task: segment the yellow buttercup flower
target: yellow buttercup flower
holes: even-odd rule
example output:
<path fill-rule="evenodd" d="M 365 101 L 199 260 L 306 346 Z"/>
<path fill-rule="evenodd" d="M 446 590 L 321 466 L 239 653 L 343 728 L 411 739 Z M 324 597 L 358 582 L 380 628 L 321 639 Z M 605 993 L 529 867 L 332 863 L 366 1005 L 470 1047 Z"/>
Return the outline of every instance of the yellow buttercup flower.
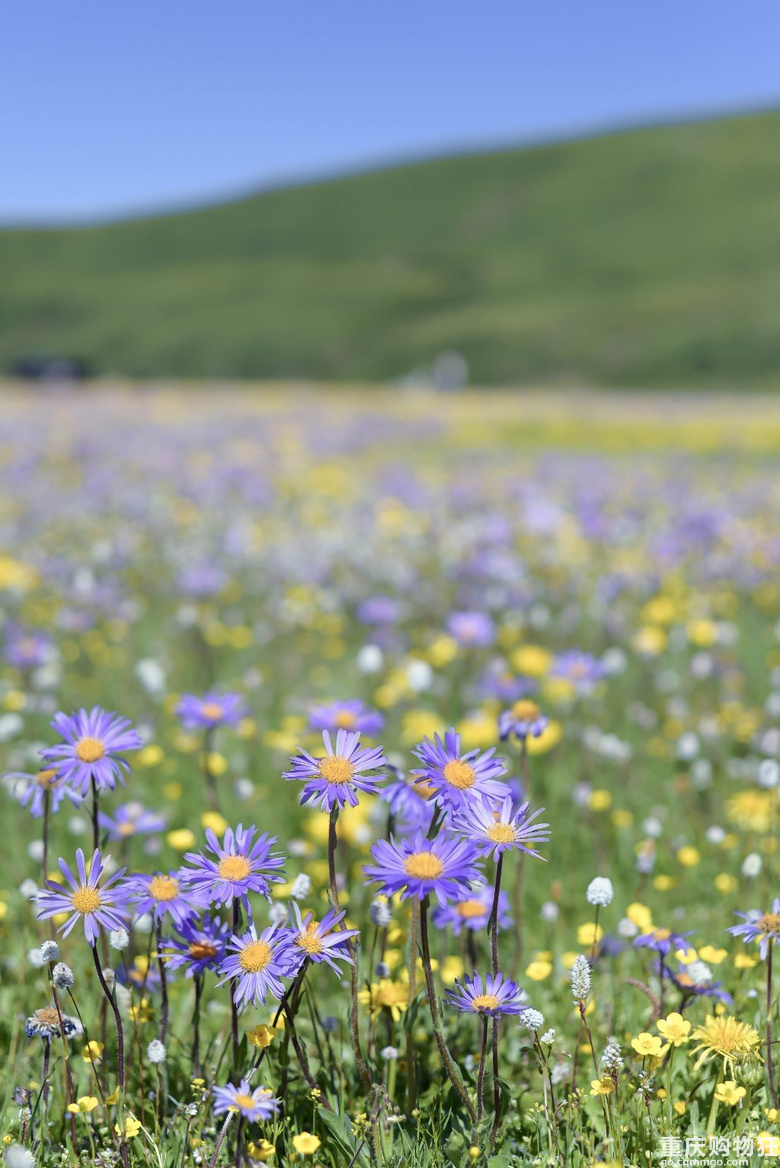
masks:
<path fill-rule="evenodd" d="M 118 1135 L 123 1136 L 127 1139 L 135 1138 L 139 1133 L 142 1127 L 141 1122 L 131 1115 L 125 1119 L 124 1132 L 119 1125 L 115 1125 L 115 1130 Z"/>
<path fill-rule="evenodd" d="M 736 1106 L 739 1102 L 746 1094 L 746 1090 L 744 1086 L 738 1086 L 734 1080 L 726 1080 L 717 1086 L 715 1092 L 715 1097 L 719 1102 L 724 1103 L 730 1106 Z"/>
<path fill-rule="evenodd" d="M 645 1057 L 659 1058 L 663 1055 L 664 1048 L 659 1037 L 646 1032 L 641 1032 L 637 1038 L 632 1039 L 631 1044 L 633 1048 L 640 1056 Z"/>
<path fill-rule="evenodd" d="M 247 1150 L 251 1159 L 262 1162 L 266 1162 L 274 1155 L 276 1150 L 275 1145 L 264 1139 L 257 1141 L 251 1141 L 247 1146 Z"/>
<path fill-rule="evenodd" d="M 577 933 L 577 941 L 580 946 L 590 946 L 600 941 L 603 935 L 602 927 L 594 922 L 588 922 L 579 927 Z"/>
<path fill-rule="evenodd" d="M 295 1151 L 302 1155 L 312 1155 L 321 1147 L 321 1141 L 317 1136 L 305 1131 L 293 1137 L 292 1141 Z"/>
<path fill-rule="evenodd" d="M 97 1107 L 99 1102 L 97 1098 L 92 1096 L 83 1096 L 78 1099 L 76 1103 L 68 1104 L 67 1111 L 73 1114 L 83 1114 L 91 1112 Z"/>
<path fill-rule="evenodd" d="M 545 979 L 551 974 L 553 967 L 549 961 L 535 960 L 528 965 L 525 970 L 525 975 L 533 981 L 540 981 Z"/>
<path fill-rule="evenodd" d="M 86 1044 L 82 1050 L 82 1058 L 87 1063 L 98 1063 L 102 1057 L 105 1048 L 103 1044 L 95 1040 L 91 1040 Z"/>
<path fill-rule="evenodd" d="M 276 1029 L 263 1024 L 261 1024 L 246 1033 L 249 1044 L 258 1048 L 263 1049 L 270 1046 L 276 1033 Z"/>
<path fill-rule="evenodd" d="M 605 1076 L 598 1080 L 591 1081 L 591 1089 L 590 1094 L 593 1096 L 607 1096 L 613 1093 L 615 1089 L 613 1080 L 609 1076 Z"/>
<path fill-rule="evenodd" d="M 734 959 L 734 966 L 738 969 L 748 969 L 753 968 L 758 964 L 758 960 L 745 953 L 738 953 Z"/>
<path fill-rule="evenodd" d="M 719 965 L 728 955 L 728 951 L 722 948 L 718 948 L 711 945 L 707 945 L 700 948 L 699 952 L 699 956 L 701 960 L 710 965 Z"/>
<path fill-rule="evenodd" d="M 361 990 L 358 995 L 358 1000 L 361 1006 L 374 1018 L 378 1017 L 382 1009 L 389 1009 L 394 1022 L 400 1021 L 402 1012 L 407 1009 L 409 1001 L 409 985 L 402 982 L 395 982 L 390 979 L 382 979 L 376 983 L 371 983 L 369 988 Z"/>
<path fill-rule="evenodd" d="M 684 1018 L 678 1012 L 671 1012 L 665 1020 L 659 1019 L 656 1024 L 660 1035 L 673 1046 L 677 1047 L 689 1041 L 691 1026 L 691 1022 Z"/>

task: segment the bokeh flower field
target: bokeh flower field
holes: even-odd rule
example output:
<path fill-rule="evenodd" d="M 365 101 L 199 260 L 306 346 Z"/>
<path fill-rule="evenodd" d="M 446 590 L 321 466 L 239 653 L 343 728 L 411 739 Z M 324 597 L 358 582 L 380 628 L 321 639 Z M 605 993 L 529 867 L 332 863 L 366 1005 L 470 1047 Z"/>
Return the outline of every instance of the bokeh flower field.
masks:
<path fill-rule="evenodd" d="M 780 929 L 780 411 L 771 401 L 657 398 L 362 395 L 355 391 L 106 388 L 34 396 L 7 389 L 0 441 L 0 744 L 5 845 L 0 851 L 0 1008 L 4 1154 L 8 1164 L 401 1166 L 648 1164 L 758 1162 L 780 1155 L 780 970 L 771 968 Z"/>

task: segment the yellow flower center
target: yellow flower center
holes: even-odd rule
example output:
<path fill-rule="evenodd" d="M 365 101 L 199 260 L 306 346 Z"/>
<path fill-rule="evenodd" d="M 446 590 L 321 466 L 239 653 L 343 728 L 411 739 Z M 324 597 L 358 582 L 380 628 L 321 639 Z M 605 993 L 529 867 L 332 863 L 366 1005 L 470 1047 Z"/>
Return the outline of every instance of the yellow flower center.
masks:
<path fill-rule="evenodd" d="M 434 879 L 442 874 L 444 867 L 439 857 L 431 851 L 422 851 L 411 855 L 404 861 L 404 870 L 407 875 L 420 879 Z"/>
<path fill-rule="evenodd" d="M 132 822 L 126 821 L 118 825 L 118 833 L 120 836 L 127 837 L 133 835 L 135 832 L 135 826 Z"/>
<path fill-rule="evenodd" d="M 51 787 L 57 779 L 57 770 L 49 768 L 49 769 L 42 770 L 36 774 L 36 780 L 38 784 L 45 788 Z"/>
<path fill-rule="evenodd" d="M 234 1097 L 235 1104 L 239 1107 L 252 1110 L 255 1106 L 255 1101 L 252 1096 L 244 1093 L 237 1093 Z"/>
<path fill-rule="evenodd" d="M 201 960 L 215 957 L 217 953 L 217 948 L 213 943 L 201 941 L 189 943 L 188 952 L 189 956 L 195 960 Z"/>
<path fill-rule="evenodd" d="M 239 963 L 244 970 L 251 973 L 257 973 L 266 967 L 272 958 L 272 948 L 266 941 L 258 940 L 246 946 L 239 955 Z"/>
<path fill-rule="evenodd" d="M 530 721 L 537 719 L 540 715 L 540 709 L 536 702 L 526 699 L 521 699 L 514 703 L 512 710 L 513 716 L 517 719 Z"/>
<path fill-rule="evenodd" d="M 516 839 L 516 832 L 515 828 L 508 824 L 496 823 L 487 828 L 486 835 L 490 841 L 500 843 L 513 843 Z"/>
<path fill-rule="evenodd" d="M 81 761 L 89 763 L 96 762 L 104 756 L 105 752 L 105 746 L 102 741 L 94 737 L 86 736 L 79 740 L 75 747 L 75 752 L 77 756 Z"/>
<path fill-rule="evenodd" d="M 247 859 L 244 855 L 232 855 L 223 857 L 218 866 L 218 875 L 223 879 L 235 882 L 246 878 L 251 873 L 251 866 Z"/>
<path fill-rule="evenodd" d="M 472 1006 L 475 1011 L 480 1011 L 496 1009 L 500 1005 L 499 998 L 495 995 L 486 993 L 472 997 Z"/>
<path fill-rule="evenodd" d="M 223 707 L 217 703 L 204 703 L 201 708 L 201 715 L 206 718 L 212 720 L 217 720 L 221 718 L 223 714 Z"/>
<path fill-rule="evenodd" d="M 337 728 L 350 730 L 355 726 L 356 720 L 356 716 L 352 711 L 346 710 L 342 710 L 337 713 L 335 717 L 334 722 Z"/>
<path fill-rule="evenodd" d="M 319 760 L 318 768 L 321 775 L 328 783 L 336 785 L 349 783 L 354 774 L 353 764 L 346 758 L 337 755 L 335 756 L 327 756 Z"/>
<path fill-rule="evenodd" d="M 452 760 L 443 767 L 443 774 L 446 781 L 452 786 L 460 790 L 466 790 L 472 787 L 476 780 L 475 770 L 467 763 L 461 760 Z"/>
<path fill-rule="evenodd" d="M 487 910 L 483 904 L 478 899 L 470 899 L 460 903 L 456 907 L 457 914 L 465 919 L 472 919 L 484 915 Z"/>
<path fill-rule="evenodd" d="M 47 1007 L 35 1011 L 35 1017 L 42 1025 L 51 1026 L 59 1024 L 59 1017 L 56 1008 L 52 1007 Z"/>
<path fill-rule="evenodd" d="M 757 923 L 763 934 L 775 934 L 780 933 L 780 914 L 774 913 L 765 913 Z"/>
<path fill-rule="evenodd" d="M 179 893 L 180 886 L 178 880 L 172 877 L 163 875 L 158 875 L 153 877 L 150 883 L 150 894 L 155 900 L 165 902 L 174 900 Z"/>
<path fill-rule="evenodd" d="M 322 942 L 316 932 L 318 925 L 317 921 L 312 920 L 306 927 L 305 932 L 299 934 L 295 940 L 295 944 L 302 948 L 306 952 L 313 955 L 321 953 L 323 948 Z"/>
<path fill-rule="evenodd" d="M 74 909 L 78 912 L 85 915 L 93 913 L 101 904 L 101 898 L 98 890 L 88 886 L 83 886 L 71 895 L 71 902 Z"/>

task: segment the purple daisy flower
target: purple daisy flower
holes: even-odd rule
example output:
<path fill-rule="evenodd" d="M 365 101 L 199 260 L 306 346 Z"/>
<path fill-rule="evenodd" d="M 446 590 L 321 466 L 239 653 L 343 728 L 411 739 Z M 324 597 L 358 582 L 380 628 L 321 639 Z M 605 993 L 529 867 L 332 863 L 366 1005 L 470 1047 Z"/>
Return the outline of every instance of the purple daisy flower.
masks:
<path fill-rule="evenodd" d="M 337 974 L 342 972 L 336 961 L 342 960 L 351 964 L 353 960 L 349 952 L 349 940 L 360 933 L 358 929 L 343 929 L 338 932 L 337 927 L 346 915 L 345 911 L 329 910 L 320 922 L 316 921 L 310 911 L 303 919 L 297 902 L 292 904 L 296 920 L 293 930 L 293 945 L 301 951 L 301 956 L 314 963 L 327 963 Z"/>
<path fill-rule="evenodd" d="M 341 730 L 337 732 L 334 750 L 328 730 L 322 733 L 326 754 L 316 758 L 301 748 L 299 756 L 291 760 L 293 768 L 282 775 L 286 780 L 299 780 L 306 783 L 301 796 L 301 805 L 311 803 L 329 812 L 336 806 L 342 807 L 347 803 L 355 807 L 358 803 L 358 791 L 377 793 L 377 786 L 386 776 L 366 774 L 386 765 L 382 747 L 368 748 L 360 747 L 360 734 Z"/>
<path fill-rule="evenodd" d="M 59 858 L 59 866 L 72 891 L 67 891 L 53 881 L 48 881 L 48 890 L 41 893 L 38 899 L 38 919 L 47 919 L 59 914 L 72 914 L 60 930 L 64 937 L 68 935 L 79 920 L 83 920 L 87 941 L 94 947 L 98 937 L 99 927 L 109 930 L 123 928 L 129 916 L 125 906 L 126 890 L 115 886 L 127 869 L 121 869 L 101 885 L 104 862 L 99 850 L 95 850 L 87 870 L 83 850 L 78 848 L 76 855 L 77 879 L 63 858 Z"/>
<path fill-rule="evenodd" d="M 281 977 L 294 977 L 301 965 L 301 953 L 293 948 L 293 934 L 289 928 L 274 924 L 258 935 L 253 924 L 243 936 L 232 935 L 227 944 L 227 954 L 220 965 L 220 972 L 223 976 L 219 986 L 228 981 L 235 981 L 234 1000 L 237 1005 L 251 1001 L 255 1004 L 265 1004 L 269 992 L 277 1001 L 283 997 L 285 990 Z"/>
<path fill-rule="evenodd" d="M 165 816 L 145 808 L 141 802 L 131 801 L 117 806 L 113 817 L 99 811 L 98 817 L 99 825 L 107 834 L 109 841 L 118 842 L 138 834 L 149 834 L 164 831 L 167 826 L 167 820 Z"/>
<path fill-rule="evenodd" d="M 190 918 L 207 905 L 208 899 L 204 890 L 194 888 L 186 883 L 181 872 L 172 870 L 167 873 L 156 873 L 152 875 L 140 873 L 129 878 L 127 882 L 127 893 L 128 901 L 133 904 L 138 916 L 148 913 L 152 915 L 155 922 L 161 921 L 165 916 L 169 916 L 176 926 L 180 927 Z"/>
<path fill-rule="evenodd" d="M 658 927 L 649 932 L 635 937 L 632 944 L 636 947 L 647 948 L 665 957 L 673 950 L 681 949 L 688 950 L 687 938 L 693 934 L 692 930 L 685 933 L 674 932 L 664 927 Z"/>
<path fill-rule="evenodd" d="M 508 794 L 499 800 L 477 799 L 469 807 L 468 812 L 454 816 L 451 823 L 453 829 L 459 832 L 475 844 L 480 855 L 487 856 L 491 854 L 495 860 L 505 851 L 516 849 L 538 858 L 542 858 L 534 846 L 548 841 L 550 837 L 550 824 L 532 822 L 544 812 L 543 807 L 529 815 L 529 803 L 525 802 L 518 807 L 514 804 L 512 795 Z"/>
<path fill-rule="evenodd" d="M 328 704 L 313 706 L 309 712 L 308 718 L 309 728 L 315 731 L 329 731 L 336 734 L 340 730 L 356 731 L 371 737 L 381 732 L 384 726 L 384 718 L 380 713 L 366 706 L 359 700 L 350 700 Z"/>
<path fill-rule="evenodd" d="M 738 912 L 734 914 L 742 918 L 743 923 L 730 927 L 727 931 L 736 936 L 740 936 L 745 943 L 759 941 L 759 951 L 762 960 L 766 960 L 769 946 L 777 943 L 780 938 L 780 897 L 773 901 L 771 911 L 763 913 L 759 910 L 750 910 L 746 912 Z"/>
<path fill-rule="evenodd" d="M 427 833 L 435 811 L 435 804 L 431 796 L 431 792 L 415 781 L 413 777 L 405 775 L 398 767 L 388 764 L 388 781 L 377 793 L 382 800 L 388 804 L 389 812 L 398 826 L 401 834 L 408 834 L 420 829 Z"/>
<path fill-rule="evenodd" d="M 527 995 L 515 982 L 504 978 L 502 972 L 495 974 L 487 974 L 484 982 L 479 974 L 456 981 L 453 988 L 445 992 L 445 997 L 449 1004 L 460 1012 L 477 1014 L 481 1016 L 495 1017 L 505 1014 L 520 1014 L 527 1004 Z"/>
<path fill-rule="evenodd" d="M 252 1089 L 248 1080 L 243 1079 L 237 1087 L 231 1084 L 213 1089 L 213 1110 L 215 1115 L 220 1115 L 228 1111 L 235 1111 L 251 1122 L 256 1122 L 270 1119 L 279 1111 L 280 1101 L 274 1097 L 272 1091 L 262 1086 Z"/>
<path fill-rule="evenodd" d="M 550 676 L 568 681 L 580 693 L 590 693 L 598 682 L 604 679 L 607 672 L 604 666 L 592 655 L 575 648 L 556 655 L 550 670 Z"/>
<path fill-rule="evenodd" d="M 37 818 L 44 815 L 45 796 L 48 791 L 51 814 L 57 812 L 64 798 L 68 798 L 74 805 L 79 805 L 82 800 L 80 795 L 65 783 L 56 768 L 46 768 L 34 774 L 12 773 L 4 776 L 3 781 L 10 789 L 13 796 L 23 806 L 27 807 L 32 817 Z"/>
<path fill-rule="evenodd" d="M 501 713 L 498 719 L 499 736 L 503 742 L 513 735 L 523 743 L 528 737 L 539 737 L 549 725 L 549 718 L 542 713 L 537 703 L 529 698 L 522 698 L 514 703 L 511 708 Z"/>
<path fill-rule="evenodd" d="M 380 884 L 380 891 L 389 897 L 399 893 L 402 900 L 412 896 L 421 899 L 432 893 L 442 907 L 451 899 L 456 899 L 468 892 L 470 883 L 481 877 L 476 848 L 468 841 L 441 834 L 434 839 L 426 839 L 419 830 L 413 838 L 398 842 L 381 840 L 373 846 L 372 855 L 376 863 L 363 869 L 370 882 Z"/>
<path fill-rule="evenodd" d="M 701 996 L 708 997 L 733 1007 L 734 999 L 723 987 L 723 981 L 713 979 L 712 970 L 703 962 L 699 960 L 691 962 L 686 966 L 679 962 L 677 970 L 667 965 L 662 970 L 659 958 L 658 973 L 667 973 L 676 988 L 681 992 L 686 999 Z"/>
<path fill-rule="evenodd" d="M 277 841 L 277 837 L 264 833 L 253 843 L 257 829 L 253 826 L 245 828 L 240 823 L 235 831 L 230 828 L 226 829 L 222 845 L 211 828 L 206 830 L 207 847 L 216 859 L 198 853 L 186 853 L 185 858 L 194 866 L 190 868 L 183 867 L 180 871 L 181 878 L 191 889 L 204 894 L 208 903 L 230 905 L 238 898 L 249 911 L 248 893 L 252 892 L 270 899 L 269 884 L 284 882 L 284 857 L 270 849 Z"/>
<path fill-rule="evenodd" d="M 29 632 L 15 626 L 6 632 L 4 651 L 6 660 L 17 669 L 26 670 L 37 668 L 52 660 L 57 655 L 54 643 L 50 638 L 39 632 Z"/>
<path fill-rule="evenodd" d="M 388 624 L 395 624 L 400 620 L 402 613 L 402 605 L 400 600 L 387 596 L 380 595 L 368 598 L 359 604 L 356 611 L 357 619 L 362 623 L 371 625 Z"/>
<path fill-rule="evenodd" d="M 476 611 L 452 612 L 446 621 L 447 630 L 461 647 L 485 647 L 493 643 L 495 639 L 495 625 L 491 618 L 483 613 Z"/>
<path fill-rule="evenodd" d="M 191 694 L 182 694 L 175 711 L 181 719 L 183 727 L 187 730 L 208 729 L 223 725 L 234 726 L 249 714 L 249 709 L 242 695 L 233 693 L 223 694 L 210 692 L 201 697 Z"/>
<path fill-rule="evenodd" d="M 478 931 L 487 927 L 492 907 L 495 889 L 491 886 L 486 885 L 466 896 L 443 907 L 437 907 L 432 914 L 432 924 L 438 929 L 451 928 L 455 936 L 459 936 L 463 928 L 473 931 Z M 510 914 L 510 903 L 508 894 L 503 891 L 499 893 L 498 912 L 498 925 L 501 930 L 509 928 L 512 924 L 512 918 Z"/>
<path fill-rule="evenodd" d="M 200 920 L 189 919 L 176 926 L 179 936 L 166 937 L 162 950 L 162 956 L 167 966 L 172 969 L 184 968 L 186 977 L 202 976 L 207 970 L 216 970 L 223 960 L 227 941 L 231 934 L 230 926 L 219 918 L 206 913 Z"/>
<path fill-rule="evenodd" d="M 129 765 L 118 752 L 139 749 L 143 744 L 138 732 L 132 728 L 129 720 L 95 706 L 89 712 L 82 708 L 68 716 L 59 712 L 50 725 L 64 738 L 65 742 L 41 751 L 41 757 L 56 766 L 61 778 L 86 797 L 93 779 L 98 790 L 113 789 L 117 781 L 125 785 L 123 772 L 129 772 Z"/>
<path fill-rule="evenodd" d="M 496 780 L 508 770 L 504 759 L 495 756 L 495 747 L 481 754 L 477 749 L 462 753 L 460 735 L 451 728 L 442 740 L 437 734 L 432 741 L 426 738 L 413 749 L 413 754 L 425 765 L 413 772 L 419 785 L 446 810 L 457 811 L 470 807 L 474 796 L 478 795 L 499 798 L 505 794 L 505 784 Z"/>

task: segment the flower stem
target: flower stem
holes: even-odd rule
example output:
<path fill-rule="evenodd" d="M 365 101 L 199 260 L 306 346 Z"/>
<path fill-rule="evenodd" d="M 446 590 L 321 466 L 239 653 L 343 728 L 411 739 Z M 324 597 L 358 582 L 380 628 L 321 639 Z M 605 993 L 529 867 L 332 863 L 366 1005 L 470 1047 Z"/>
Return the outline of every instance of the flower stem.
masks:
<path fill-rule="evenodd" d="M 129 1160 L 127 1144 L 123 1124 L 123 1112 L 125 1081 L 124 1052 L 124 1038 L 122 1021 L 115 995 L 109 991 L 100 962 L 95 943 L 92 947 L 94 965 L 103 992 L 111 1007 L 114 1015 L 117 1034 L 117 1081 L 120 1093 L 119 1100 L 118 1114 L 120 1121 L 120 1148 L 125 1168 L 129 1168 Z M 98 800 L 95 796 L 95 807 Z"/>
<path fill-rule="evenodd" d="M 503 862 L 503 851 L 498 857 L 496 865 L 494 894 L 490 920 L 488 926 L 491 938 L 491 959 L 492 971 L 494 978 L 498 973 L 498 922 L 500 890 Z M 494 1108 L 494 1117 L 489 1146 L 490 1152 L 492 1153 L 497 1133 L 499 1120 L 500 1098 L 498 1048 L 500 1023 L 498 1015 L 494 1015 L 492 1022 L 493 1098 Z"/>
<path fill-rule="evenodd" d="M 487 1052 L 488 1024 L 488 1016 L 484 1015 L 482 1019 L 482 1031 L 481 1042 L 480 1063 L 477 1082 L 477 1124 L 481 1121 L 483 1110 L 483 1090 L 484 1076 Z"/>
<path fill-rule="evenodd" d="M 200 1050 L 200 1014 L 201 1000 L 203 989 L 203 975 L 196 973 L 194 976 L 195 990 L 195 997 L 192 1021 L 193 1033 L 192 1059 L 195 1079 L 201 1077 Z"/>
<path fill-rule="evenodd" d="M 463 1102 L 473 1123 L 476 1123 L 477 1113 L 468 1095 L 458 1070 L 447 1047 L 441 1031 L 432 972 L 427 923 L 427 897 L 420 902 L 420 926 L 423 966 L 435 1040 L 446 1072 L 453 1086 Z"/>
<path fill-rule="evenodd" d="M 772 1052 L 772 1020 L 771 1022 L 773 996 L 772 991 L 773 955 L 774 942 L 770 941 L 767 958 L 766 1020 L 766 1038 L 767 1050 L 766 1059 L 768 1075 L 769 1093 L 773 1107 L 777 1107 L 778 1099 L 775 1082 Z"/>
<path fill-rule="evenodd" d="M 159 918 L 156 923 L 156 940 L 158 967 L 160 977 L 161 1001 L 160 1040 L 165 1045 L 167 1035 L 169 1014 L 169 1006 L 165 965 L 162 954 L 162 925 Z"/>

